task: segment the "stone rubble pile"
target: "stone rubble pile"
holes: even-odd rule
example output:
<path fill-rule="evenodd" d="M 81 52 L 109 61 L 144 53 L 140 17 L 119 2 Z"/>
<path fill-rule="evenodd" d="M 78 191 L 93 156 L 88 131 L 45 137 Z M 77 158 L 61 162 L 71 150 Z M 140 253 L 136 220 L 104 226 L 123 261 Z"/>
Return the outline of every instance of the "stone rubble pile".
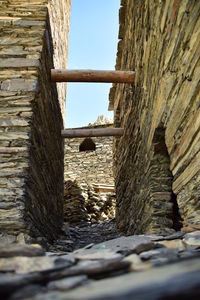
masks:
<path fill-rule="evenodd" d="M 75 225 L 87 222 L 89 222 L 89 217 L 87 212 L 85 203 L 87 195 L 80 187 L 76 181 L 72 181 L 70 180 L 65 182 L 64 189 L 64 220 L 70 224 Z"/>
<path fill-rule="evenodd" d="M 152 235 L 139 235 L 124 237 L 124 236 L 96 244 L 90 244 L 85 247 L 70 253 L 64 252 L 46 252 L 38 245 L 25 245 L 17 243 L 0 243 L 0 298 L 12 300 L 27 299 L 37 300 L 56 299 L 60 300 L 68 299 L 72 300 L 107 299 L 138 299 L 143 300 L 186 299 L 199 299 L 200 293 L 200 231 L 189 233 L 177 232 L 171 235 L 166 236 Z"/>
<path fill-rule="evenodd" d="M 74 242 L 73 243 L 73 250 L 78 249 L 84 247 L 92 242 L 93 243 L 98 243 L 102 242 L 119 237 L 119 233 L 116 227 L 116 223 L 115 218 L 111 220 L 105 221 L 92 224 L 88 226 L 89 225 L 81 226 L 82 227 L 76 226 L 74 227 L 70 226 L 68 227 L 68 231 L 69 239 Z M 57 249 L 57 243 L 55 244 L 56 248 L 54 249 Z M 66 251 L 65 249 L 63 248 Z"/>
<path fill-rule="evenodd" d="M 69 180 L 65 182 L 64 195 L 64 214 L 65 222 L 67 222 L 71 225 L 78 225 L 88 223 L 88 224 L 92 223 L 96 223 L 100 221 L 104 221 L 112 219 L 115 217 L 115 207 L 116 205 L 115 194 L 111 192 L 99 193 L 95 192 L 94 187 L 90 184 L 85 183 L 81 183 L 74 181 Z"/>

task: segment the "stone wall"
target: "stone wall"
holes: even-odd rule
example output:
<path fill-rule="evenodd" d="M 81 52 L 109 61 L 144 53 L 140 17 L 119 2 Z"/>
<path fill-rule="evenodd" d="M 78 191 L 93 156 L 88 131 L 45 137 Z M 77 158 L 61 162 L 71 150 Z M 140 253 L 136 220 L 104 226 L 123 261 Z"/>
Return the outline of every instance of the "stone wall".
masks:
<path fill-rule="evenodd" d="M 67 65 L 68 51 L 68 44 L 69 34 L 70 22 L 71 4 L 71 0 L 52 0 L 48 2 L 48 10 L 50 21 L 51 32 L 53 39 L 53 56 L 54 66 L 57 70 L 62 68 L 66 69 Z M 59 101 L 63 118 L 65 120 L 65 110 L 66 88 L 66 83 L 57 83 L 57 88 Z"/>
<path fill-rule="evenodd" d="M 113 144 L 113 137 L 95 137 L 90 139 L 79 138 L 67 139 L 65 141 L 65 155 L 64 159 L 65 165 L 64 178 L 65 178 L 64 201 L 64 220 L 69 223 L 74 225 L 78 225 L 86 223 L 93 223 L 110 219 L 115 217 L 115 192 L 106 192 L 102 193 L 95 191 L 93 184 L 97 184 L 114 185 L 113 168 L 113 154 L 112 150 Z M 100 128 L 113 126 L 112 124 L 98 125 L 90 124 L 92 125 L 84 128 Z M 98 120 L 95 124 L 99 123 L 101 121 L 105 121 L 104 118 L 98 118 Z"/>
<path fill-rule="evenodd" d="M 64 176 L 65 180 L 75 180 L 79 182 L 87 182 L 88 184 L 97 183 L 112 185 L 114 184 L 113 169 L 113 160 L 112 153 L 113 137 L 93 137 L 92 140 L 96 147 L 96 151 L 79 151 L 80 145 L 84 142 L 84 138 L 65 139 L 65 154 L 64 161 L 65 167 Z M 104 125 L 98 126 L 90 126 L 90 128 L 100 128 L 112 126 L 113 125 Z"/>
<path fill-rule="evenodd" d="M 94 223 L 98 223 L 100 221 L 104 221 L 112 219 L 115 217 L 116 200 L 114 192 L 105 192 L 101 193 L 95 190 L 94 186 L 85 182 L 79 182 L 69 180 L 65 182 L 64 195 L 64 221 L 72 225 L 82 225 Z"/>
<path fill-rule="evenodd" d="M 54 67 L 53 56 L 57 67 L 60 61 L 62 65 L 66 59 L 68 43 L 67 39 L 69 27 L 70 1 L 55 1 L 35 0 L 31 1 L 15 0 L 4 1 L 0 2 L 0 133 L 0 163 L 1 167 L 0 178 L 0 232 L 14 234 L 25 232 L 32 235 L 42 235 L 52 239 L 59 231 L 63 218 L 63 143 L 60 132 L 63 127 L 63 120 L 59 102 L 64 107 L 65 93 L 63 87 L 59 92 L 59 101 L 55 84 L 50 82 L 50 69 Z M 55 19 L 59 27 L 63 20 L 63 31 L 59 30 L 60 39 L 56 38 Z M 67 40 L 64 47 L 62 36 Z M 54 25 L 52 27 L 53 37 L 51 33 L 50 23 Z M 53 44 L 52 37 L 57 40 Z M 63 54 L 62 61 L 59 56 Z M 64 7 L 67 11 L 63 12 Z"/>
<path fill-rule="evenodd" d="M 127 233 L 134 233 L 168 231 L 175 227 L 175 223 L 180 221 L 180 213 L 184 226 L 195 224 L 200 224 L 200 193 L 199 189 L 200 171 L 200 86 L 199 78 L 200 72 L 200 57 L 199 53 L 200 43 L 200 1 L 181 0 L 167 1 L 158 1 L 122 0 L 119 15 L 120 20 L 119 39 L 116 69 L 129 70 L 135 70 L 135 85 L 122 84 L 114 85 L 110 93 L 110 103 L 109 108 L 114 110 L 115 116 L 115 126 L 125 127 L 125 135 L 115 142 L 114 163 L 116 182 L 117 206 L 117 216 L 118 228 Z"/>

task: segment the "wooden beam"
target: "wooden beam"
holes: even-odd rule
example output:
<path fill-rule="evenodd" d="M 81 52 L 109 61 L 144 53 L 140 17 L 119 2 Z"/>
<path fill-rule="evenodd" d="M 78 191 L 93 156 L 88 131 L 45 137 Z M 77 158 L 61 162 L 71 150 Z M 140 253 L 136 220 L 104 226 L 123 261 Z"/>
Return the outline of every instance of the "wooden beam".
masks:
<path fill-rule="evenodd" d="M 110 188 L 112 187 L 94 187 L 95 192 L 103 193 L 110 192 L 114 193 L 115 192 L 115 188 L 114 187 Z"/>
<path fill-rule="evenodd" d="M 135 72 L 131 71 L 122 71 L 92 70 L 74 70 L 56 69 L 52 69 L 51 72 L 51 80 L 55 82 L 86 82 L 107 83 L 134 83 L 135 77 Z"/>
<path fill-rule="evenodd" d="M 73 138 L 92 137 L 98 137 L 115 136 L 122 136 L 124 131 L 124 129 L 122 128 L 102 128 L 94 129 L 90 128 L 92 129 L 66 129 L 61 131 L 61 134 L 63 138 Z"/>
<path fill-rule="evenodd" d="M 115 188 L 114 185 L 97 184 L 96 184 L 93 184 L 94 190 L 97 192 L 103 193 L 104 192 L 115 192 Z"/>

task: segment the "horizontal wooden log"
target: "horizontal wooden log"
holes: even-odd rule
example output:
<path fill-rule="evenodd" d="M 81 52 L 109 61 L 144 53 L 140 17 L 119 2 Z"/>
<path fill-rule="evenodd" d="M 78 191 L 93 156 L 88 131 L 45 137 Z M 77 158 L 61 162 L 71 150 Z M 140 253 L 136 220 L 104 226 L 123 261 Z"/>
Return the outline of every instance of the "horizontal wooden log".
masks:
<path fill-rule="evenodd" d="M 86 82 L 107 83 L 134 83 L 135 76 L 135 72 L 131 71 L 121 71 L 89 70 L 74 70 L 56 69 L 52 69 L 51 72 L 51 80 L 55 82 Z"/>
<path fill-rule="evenodd" d="M 93 186 L 96 187 L 109 187 L 114 188 L 114 185 L 110 185 L 99 183 L 93 183 Z"/>
<path fill-rule="evenodd" d="M 115 188 L 114 185 L 97 184 L 93 184 L 94 190 L 97 192 L 101 192 L 99 193 L 103 192 L 101 193 L 108 192 L 115 192 Z"/>
<path fill-rule="evenodd" d="M 99 128 L 97 129 L 66 129 L 61 131 L 61 134 L 63 138 L 74 138 L 91 137 L 97 137 L 116 136 L 122 136 L 124 131 L 124 129 L 122 128 Z"/>
<path fill-rule="evenodd" d="M 115 188 L 113 187 L 114 188 L 106 187 L 94 187 L 95 192 L 103 193 L 107 192 L 111 192 L 114 193 L 115 192 Z"/>

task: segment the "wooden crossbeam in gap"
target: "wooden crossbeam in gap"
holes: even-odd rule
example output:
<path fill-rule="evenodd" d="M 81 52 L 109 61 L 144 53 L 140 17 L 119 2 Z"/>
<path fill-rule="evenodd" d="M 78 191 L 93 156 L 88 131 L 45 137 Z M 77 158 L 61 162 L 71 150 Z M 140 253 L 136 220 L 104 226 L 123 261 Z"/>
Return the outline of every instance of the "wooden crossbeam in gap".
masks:
<path fill-rule="evenodd" d="M 115 188 L 114 185 L 97 184 L 93 184 L 94 190 L 97 192 L 103 192 L 101 193 L 106 192 L 115 192 Z"/>
<path fill-rule="evenodd" d="M 124 129 L 122 128 L 99 128 L 97 129 L 66 129 L 61 131 L 61 134 L 63 138 L 74 138 L 91 137 L 97 137 L 116 136 L 122 136 L 124 131 Z"/>
<path fill-rule="evenodd" d="M 51 80 L 55 82 L 85 82 L 106 83 L 134 83 L 135 77 L 135 72 L 133 71 L 117 71 L 109 70 L 111 71 L 105 70 L 76 70 L 56 69 L 51 69 Z"/>

